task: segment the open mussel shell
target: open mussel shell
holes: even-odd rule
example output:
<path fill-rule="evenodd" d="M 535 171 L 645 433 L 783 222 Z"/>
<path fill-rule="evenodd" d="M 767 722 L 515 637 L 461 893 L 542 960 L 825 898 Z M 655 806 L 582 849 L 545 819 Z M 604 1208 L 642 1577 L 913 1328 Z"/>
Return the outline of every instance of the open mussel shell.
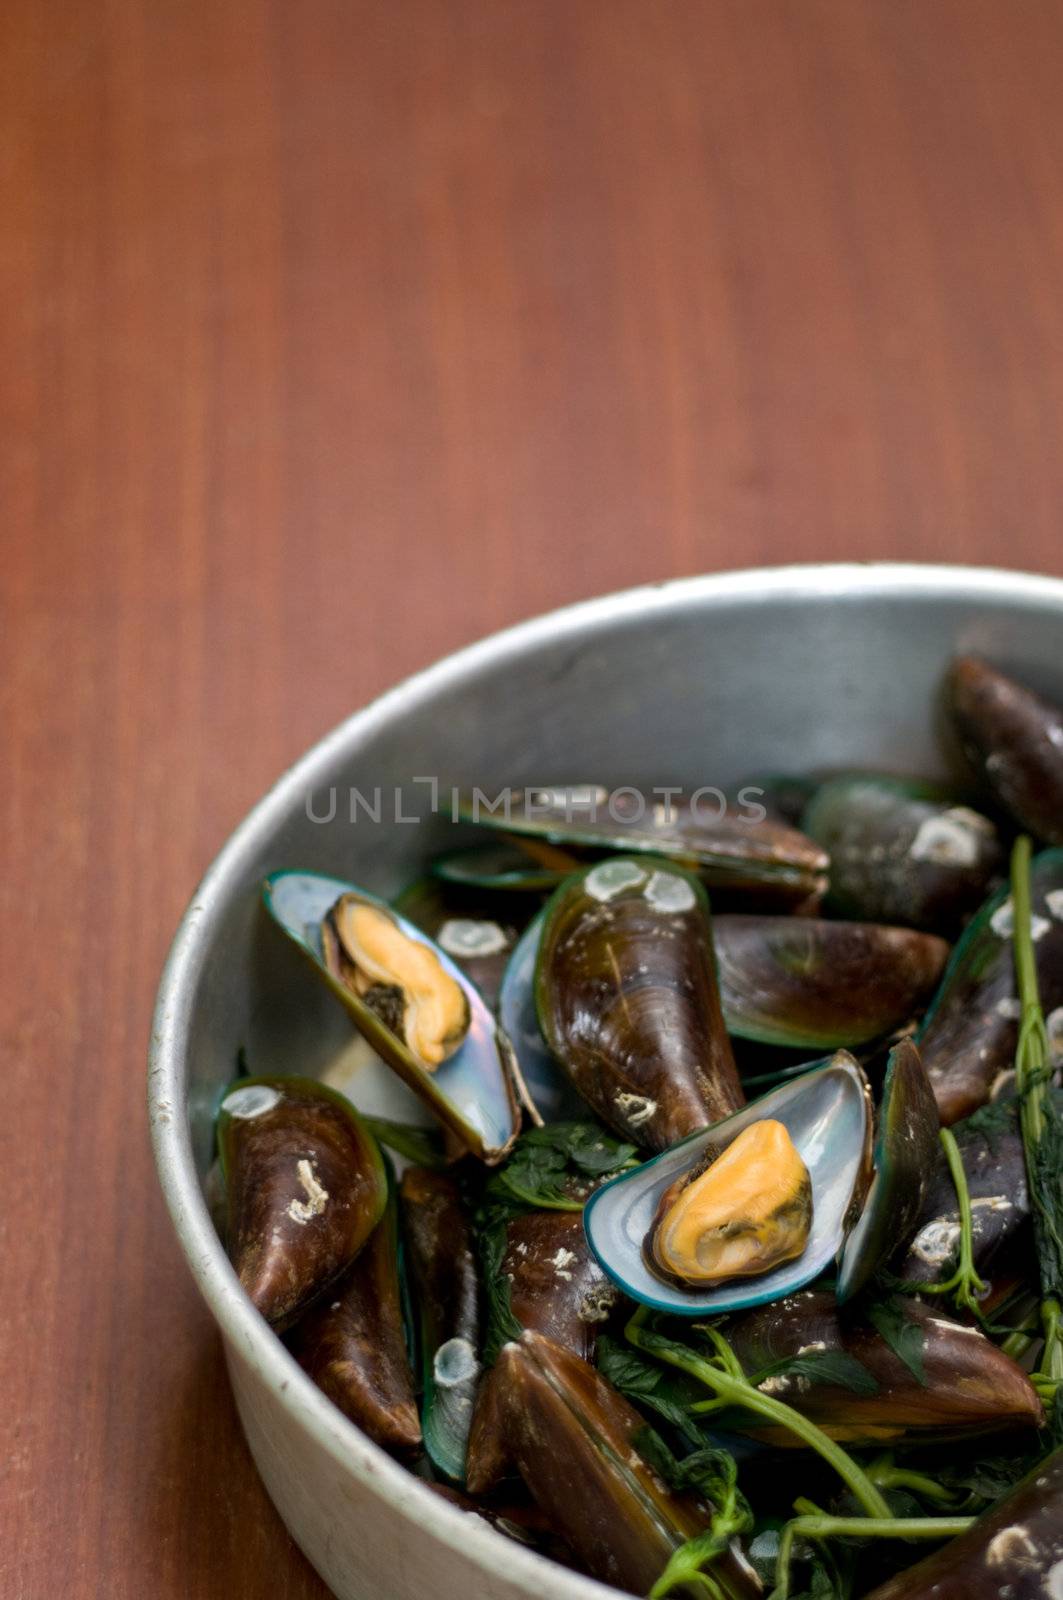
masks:
<path fill-rule="evenodd" d="M 990 820 L 967 806 L 932 798 L 902 780 L 853 775 L 829 780 L 818 789 L 801 819 L 804 830 L 830 853 L 830 907 L 841 915 L 864 921 L 899 925 L 950 933 L 981 904 L 1002 864 L 1002 850 L 996 827 Z"/>
<path fill-rule="evenodd" d="M 695 871 L 709 886 L 736 889 L 774 889 L 786 900 L 803 900 L 825 888 L 828 859 L 822 848 L 793 828 L 764 816 L 764 807 L 730 803 L 717 790 L 699 790 L 688 796 L 669 788 L 667 801 L 630 787 L 610 791 L 600 786 L 577 785 L 553 789 L 505 792 L 493 811 L 479 790 L 459 796 L 459 816 L 465 821 L 495 827 L 515 836 L 546 839 L 567 849 L 653 854 Z"/>
<path fill-rule="evenodd" d="M 737 914 L 718 915 L 712 920 L 720 999 L 729 1033 L 768 1044 L 817 1051 L 856 1046 L 884 1036 L 907 1022 L 934 991 L 950 950 L 943 939 L 907 928 L 807 918 Z"/>
<path fill-rule="evenodd" d="M 989 1099 L 997 1082 L 1014 1068 L 1020 1013 L 1015 971 L 1013 903 L 1006 887 L 989 898 L 957 943 L 916 1039 L 935 1093 L 942 1123 L 948 1125 L 970 1114 Z M 1053 1055 L 1063 1063 L 1063 848 L 1041 851 L 1031 862 L 1031 927 L 1042 1005 Z"/>
<path fill-rule="evenodd" d="M 844 1303 L 866 1286 L 886 1260 L 915 1233 L 940 1153 L 938 1107 L 917 1047 L 907 1039 L 891 1050 L 883 1087 L 874 1148 L 874 1176 L 862 1213 L 845 1240 L 839 1260 L 836 1294 L 839 1303 Z"/>
<path fill-rule="evenodd" d="M 775 1300 L 805 1286 L 830 1265 L 839 1249 L 870 1172 L 870 1096 L 866 1080 L 857 1062 L 842 1050 L 827 1063 L 813 1067 L 714 1126 L 702 1129 L 667 1151 L 607 1184 L 589 1199 L 583 1216 L 590 1245 L 607 1276 L 632 1298 L 655 1309 L 688 1316 L 722 1313 Z M 652 1230 L 662 1196 L 675 1181 L 698 1164 L 707 1150 L 725 1148 L 742 1130 L 763 1119 L 775 1119 L 786 1129 L 811 1178 L 813 1203 L 811 1230 L 803 1254 L 761 1276 L 704 1290 L 667 1285 L 645 1264 L 643 1245 Z"/>
<path fill-rule="evenodd" d="M 528 1331 L 504 1347 L 496 1364 L 489 1405 L 479 1408 L 469 1450 L 469 1489 L 477 1494 L 489 1490 L 512 1465 L 587 1573 L 628 1593 L 648 1594 L 675 1550 L 709 1526 L 713 1509 L 701 1496 L 673 1492 L 641 1456 L 637 1440 L 646 1427 L 643 1417 L 593 1367 L 540 1333 Z M 726 1600 L 756 1600 L 762 1586 L 735 1542 L 713 1562 L 713 1577 Z"/>
<path fill-rule="evenodd" d="M 1045 843 L 1063 846 L 1063 710 L 976 656 L 964 656 L 953 662 L 946 681 L 946 700 L 966 755 L 1011 816 Z"/>
<path fill-rule="evenodd" d="M 236 1079 L 222 1098 L 217 1121 L 218 1149 L 226 1187 L 229 1255 L 240 1281 L 256 1309 L 277 1328 L 289 1325 L 352 1264 L 379 1222 L 386 1203 L 387 1181 L 380 1150 L 345 1098 L 313 1080 L 290 1077 Z"/>
<path fill-rule="evenodd" d="M 724 1334 L 749 1377 L 762 1390 L 808 1417 L 832 1438 L 855 1444 L 887 1443 L 903 1438 L 911 1442 L 1038 1427 L 1044 1421 L 1043 1407 L 1026 1373 L 978 1329 L 946 1317 L 939 1309 L 913 1299 L 899 1300 L 894 1311 L 920 1373 L 919 1377 L 871 1321 L 841 1314 L 830 1289 L 811 1289 L 749 1311 L 727 1323 Z M 779 1448 L 800 1448 L 800 1442 L 787 1430 L 750 1413 L 729 1419 L 728 1426 Z M 845 1357 L 851 1370 L 840 1380 L 835 1359 Z"/>
<path fill-rule="evenodd" d="M 528 1102 L 512 1048 L 477 990 L 453 960 L 413 925 L 375 897 L 333 877 L 295 871 L 282 871 L 267 877 L 262 891 L 268 912 L 312 962 L 377 1053 L 423 1101 L 453 1135 L 459 1146 L 491 1164 L 503 1159 L 520 1130 L 519 1102 Z M 404 936 L 432 950 L 445 972 L 461 986 L 468 1004 L 469 1027 L 459 1048 L 430 1073 L 396 1032 L 327 966 L 321 926 L 340 897 L 352 895 L 391 917 Z"/>
<path fill-rule="evenodd" d="M 744 1100 L 716 989 L 710 917 L 704 890 L 695 878 L 668 863 L 614 856 L 567 880 L 547 905 L 535 976 L 536 1004 L 544 1040 L 580 1095 L 612 1129 L 647 1149 L 662 1150 L 683 1136 L 736 1110 Z"/>
<path fill-rule="evenodd" d="M 459 884 L 427 875 L 410 884 L 395 900 L 392 909 L 419 929 L 459 967 L 476 987 L 488 1007 L 495 1010 L 502 979 L 520 933 L 537 909 L 539 901 L 532 895 L 497 892 Z"/>
<path fill-rule="evenodd" d="M 960 1535 L 875 1589 L 865 1600 L 1058 1600 L 1063 1591 L 1063 1449 L 1059 1449 L 1037 1464 L 1021 1482 Z"/>
<path fill-rule="evenodd" d="M 578 1118 L 586 1114 L 586 1105 L 556 1061 L 545 1041 L 539 1021 L 535 992 L 535 973 L 545 916 L 541 911 L 520 936 L 507 963 L 499 988 L 498 1013 L 501 1026 L 516 1054 L 521 1074 L 531 1099 L 547 1122 Z"/>
<path fill-rule="evenodd" d="M 400 1287 L 396 1198 L 389 1185 L 389 1202 L 384 1215 L 349 1271 L 303 1316 L 288 1336 L 289 1348 L 319 1388 L 378 1445 L 400 1456 L 409 1456 L 419 1448 L 422 1438 L 406 1341 Z"/>

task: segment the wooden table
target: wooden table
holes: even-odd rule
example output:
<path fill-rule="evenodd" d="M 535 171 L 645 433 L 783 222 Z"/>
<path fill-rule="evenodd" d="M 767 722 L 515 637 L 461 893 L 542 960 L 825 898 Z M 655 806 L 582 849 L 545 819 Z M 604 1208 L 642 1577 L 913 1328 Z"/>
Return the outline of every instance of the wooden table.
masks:
<path fill-rule="evenodd" d="M 374 692 L 454 646 L 558 602 L 673 574 L 794 559 L 904 557 L 989 562 L 1063 572 L 1063 116 L 1063 9 L 1043 0 L 473 0 L 109 0 L 7 0 L 0 25 L 2 665 L 2 1196 L 4 1460 L 0 1592 L 14 1600 L 227 1600 L 324 1594 L 266 1501 L 235 1425 L 215 1335 L 181 1262 L 154 1181 L 143 1114 L 145 1041 L 156 978 L 181 908 L 212 855 L 253 799 L 306 745 Z"/>

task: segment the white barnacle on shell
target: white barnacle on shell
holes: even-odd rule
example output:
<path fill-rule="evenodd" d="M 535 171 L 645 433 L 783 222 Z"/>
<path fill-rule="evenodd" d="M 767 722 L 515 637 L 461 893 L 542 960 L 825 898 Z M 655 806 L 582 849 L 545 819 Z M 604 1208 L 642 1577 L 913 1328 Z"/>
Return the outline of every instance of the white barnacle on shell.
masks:
<path fill-rule="evenodd" d="M 293 1199 L 286 1208 L 288 1216 L 300 1226 L 304 1226 L 325 1210 L 329 1197 L 328 1192 L 320 1184 L 311 1159 L 303 1159 L 297 1162 L 297 1176 L 306 1196 L 305 1200 Z"/>

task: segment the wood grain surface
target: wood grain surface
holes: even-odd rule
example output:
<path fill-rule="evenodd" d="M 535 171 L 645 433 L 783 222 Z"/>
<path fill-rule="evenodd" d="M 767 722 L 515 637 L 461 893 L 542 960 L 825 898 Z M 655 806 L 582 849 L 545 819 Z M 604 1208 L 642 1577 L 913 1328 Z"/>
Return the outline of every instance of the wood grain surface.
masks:
<path fill-rule="evenodd" d="M 0 55 L 0 704 L 1 708 L 0 1259 L 3 1267 L 0 1593 L 11 1599 L 318 1600 L 325 1593 L 271 1511 L 237 1430 L 213 1329 L 181 1262 L 154 1182 L 143 1111 L 147 1026 L 158 972 L 182 906 L 225 835 L 272 778 L 313 739 L 376 691 L 452 647 L 556 603 L 652 578 L 792 559 L 899 557 L 986 562 L 1063 572 L 1063 116 L 1063 9 L 1044 0 L 168 0 L 5 0 Z"/>

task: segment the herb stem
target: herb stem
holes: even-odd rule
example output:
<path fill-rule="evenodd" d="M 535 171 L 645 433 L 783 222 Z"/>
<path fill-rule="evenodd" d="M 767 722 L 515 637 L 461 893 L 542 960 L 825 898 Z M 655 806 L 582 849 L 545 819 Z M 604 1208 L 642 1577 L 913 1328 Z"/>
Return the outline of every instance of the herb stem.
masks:
<path fill-rule="evenodd" d="M 957 1497 L 955 1492 L 925 1474 L 895 1466 L 890 1455 L 886 1453 L 871 1463 L 867 1470 L 869 1478 L 882 1490 L 903 1489 L 915 1494 L 928 1501 L 945 1506 L 955 1505 Z"/>
<path fill-rule="evenodd" d="M 1030 1200 L 1035 1222 L 1041 1277 L 1041 1322 L 1045 1341 L 1038 1376 L 1055 1383 L 1063 1380 L 1063 1323 L 1059 1298 L 1063 1241 L 1056 1210 L 1044 1192 L 1046 1158 L 1051 1163 L 1050 1149 L 1059 1142 L 1058 1114 L 1048 1097 L 1048 1084 L 1051 1074 L 1051 1053 L 1041 1003 L 1033 933 L 1031 871 L 1032 847 L 1028 836 L 1021 836 L 1014 845 L 1011 867 L 1015 971 L 1022 1017 L 1016 1054 L 1016 1086 Z M 1050 1117 L 1054 1124 L 1055 1141 L 1046 1139 Z M 1058 1173 L 1052 1172 L 1052 1182 L 1058 1182 Z"/>
<path fill-rule="evenodd" d="M 821 1539 L 836 1537 L 922 1539 L 946 1540 L 964 1533 L 974 1521 L 974 1517 L 902 1518 L 841 1517 L 818 1513 L 798 1516 L 786 1524 L 781 1533 L 776 1572 L 776 1585 L 768 1600 L 787 1600 L 789 1593 L 789 1571 L 795 1541 L 800 1538 Z"/>
<path fill-rule="evenodd" d="M 753 1413 L 793 1434 L 829 1464 L 848 1487 L 869 1518 L 892 1521 L 889 1505 L 874 1484 L 852 1457 L 813 1423 L 792 1408 L 755 1388 L 743 1375 L 739 1376 L 656 1334 L 645 1327 L 644 1307 L 630 1319 L 625 1331 L 627 1339 L 638 1348 L 698 1379 L 718 1397 Z M 719 1359 L 740 1369 L 730 1348 L 715 1330 L 706 1330 L 711 1332 Z M 721 1345 L 726 1346 L 727 1356 L 722 1355 Z"/>
<path fill-rule="evenodd" d="M 987 1292 L 987 1286 L 975 1269 L 973 1253 L 973 1219 L 967 1178 L 958 1144 L 951 1128 L 943 1127 L 938 1132 L 956 1194 L 959 1218 L 959 1255 L 957 1269 L 948 1279 L 937 1282 L 911 1282 L 898 1286 L 906 1294 L 953 1295 L 956 1304 L 983 1321 L 978 1298 Z"/>

